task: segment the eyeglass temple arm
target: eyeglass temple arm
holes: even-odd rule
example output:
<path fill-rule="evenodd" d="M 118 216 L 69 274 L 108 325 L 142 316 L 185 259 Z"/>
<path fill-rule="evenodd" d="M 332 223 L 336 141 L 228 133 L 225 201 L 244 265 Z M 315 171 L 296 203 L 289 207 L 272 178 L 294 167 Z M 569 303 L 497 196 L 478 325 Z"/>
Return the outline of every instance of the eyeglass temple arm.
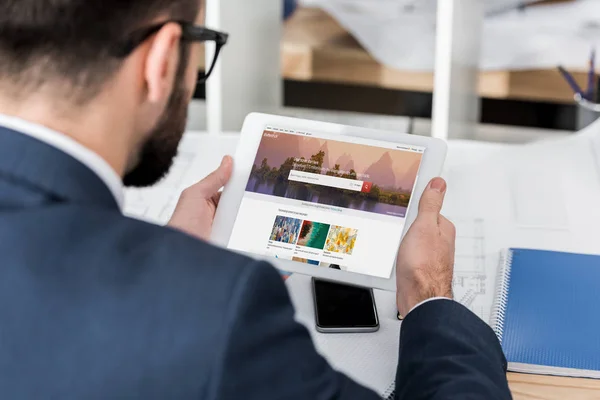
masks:
<path fill-rule="evenodd" d="M 214 41 L 219 45 L 222 46 L 226 44 L 228 40 L 228 34 L 201 27 L 192 26 L 188 25 L 183 25 L 183 31 L 184 37 L 189 40 Z"/>

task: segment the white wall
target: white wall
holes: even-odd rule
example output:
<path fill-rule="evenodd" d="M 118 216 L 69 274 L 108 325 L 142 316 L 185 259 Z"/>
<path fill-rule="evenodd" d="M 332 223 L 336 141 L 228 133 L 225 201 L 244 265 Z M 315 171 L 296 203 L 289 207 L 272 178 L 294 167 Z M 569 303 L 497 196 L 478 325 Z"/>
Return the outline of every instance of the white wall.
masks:
<path fill-rule="evenodd" d="M 282 103 L 282 86 L 280 62 L 280 42 L 282 34 L 282 2 L 277 0 L 207 0 L 207 27 L 224 31 L 230 34 L 229 42 L 224 48 L 218 65 L 207 83 L 208 129 L 212 134 L 224 131 L 239 131 L 246 115 L 251 112 L 279 107 Z"/>

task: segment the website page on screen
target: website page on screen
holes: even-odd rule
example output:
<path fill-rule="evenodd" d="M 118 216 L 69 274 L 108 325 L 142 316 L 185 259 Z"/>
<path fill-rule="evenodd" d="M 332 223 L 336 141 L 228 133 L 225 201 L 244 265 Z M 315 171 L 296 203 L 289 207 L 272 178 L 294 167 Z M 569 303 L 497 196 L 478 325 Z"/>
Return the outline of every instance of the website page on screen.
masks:
<path fill-rule="evenodd" d="M 268 126 L 263 134 L 228 245 L 231 249 L 309 264 L 317 268 L 332 268 L 386 279 L 390 278 L 425 148 L 411 145 L 389 144 L 359 138 L 327 135 L 276 128 Z"/>

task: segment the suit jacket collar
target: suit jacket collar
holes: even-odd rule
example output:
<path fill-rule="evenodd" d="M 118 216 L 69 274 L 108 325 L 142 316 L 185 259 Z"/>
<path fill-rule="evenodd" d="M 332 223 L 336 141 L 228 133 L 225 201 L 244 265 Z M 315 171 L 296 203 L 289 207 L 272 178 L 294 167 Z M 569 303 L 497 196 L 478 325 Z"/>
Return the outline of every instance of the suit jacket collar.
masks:
<path fill-rule="evenodd" d="M 101 179 L 90 169 L 72 157 L 47 144 L 18 132 L 7 128 L 0 127 L 0 179 L 8 179 L 22 183 L 45 192 L 59 201 L 93 205 L 117 209 L 120 209 L 113 195 Z"/>

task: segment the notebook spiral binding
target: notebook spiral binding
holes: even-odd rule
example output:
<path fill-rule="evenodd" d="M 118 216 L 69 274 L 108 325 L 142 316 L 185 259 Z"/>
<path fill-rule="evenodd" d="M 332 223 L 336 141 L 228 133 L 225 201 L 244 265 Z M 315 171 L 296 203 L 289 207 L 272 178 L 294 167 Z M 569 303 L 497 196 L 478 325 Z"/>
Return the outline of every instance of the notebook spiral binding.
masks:
<path fill-rule="evenodd" d="M 395 382 L 393 382 L 383 394 L 382 397 L 385 400 L 393 400 L 395 396 Z"/>
<path fill-rule="evenodd" d="M 494 301 L 491 312 L 490 324 L 499 339 L 500 343 L 502 343 L 506 309 L 510 280 L 510 275 L 512 263 L 512 258 L 513 254 L 511 250 L 508 250 L 503 253 L 500 259 L 500 264 L 497 272 L 495 294 Z"/>

